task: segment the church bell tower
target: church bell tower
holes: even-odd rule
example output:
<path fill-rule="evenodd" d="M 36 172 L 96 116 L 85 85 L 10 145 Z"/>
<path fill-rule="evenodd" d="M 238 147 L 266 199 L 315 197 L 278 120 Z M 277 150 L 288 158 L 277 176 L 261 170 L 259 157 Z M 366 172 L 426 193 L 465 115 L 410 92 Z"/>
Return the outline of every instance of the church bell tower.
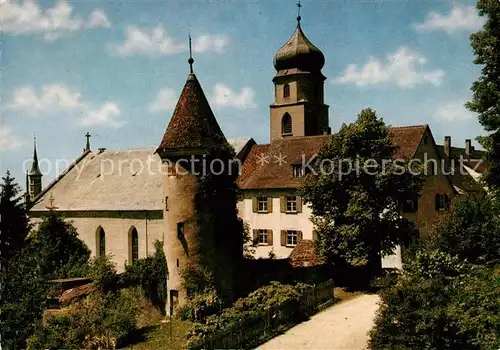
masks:
<path fill-rule="evenodd" d="M 291 38 L 279 49 L 274 58 L 274 66 L 277 72 L 273 80 L 275 87 L 275 101 L 270 107 L 270 141 L 292 136 L 310 136 L 330 133 L 328 114 L 328 106 L 324 102 L 324 82 L 326 78 L 321 71 L 325 62 L 324 55 L 305 35 L 301 27 L 300 2 L 298 4 L 299 13 L 297 19 L 297 26 Z"/>

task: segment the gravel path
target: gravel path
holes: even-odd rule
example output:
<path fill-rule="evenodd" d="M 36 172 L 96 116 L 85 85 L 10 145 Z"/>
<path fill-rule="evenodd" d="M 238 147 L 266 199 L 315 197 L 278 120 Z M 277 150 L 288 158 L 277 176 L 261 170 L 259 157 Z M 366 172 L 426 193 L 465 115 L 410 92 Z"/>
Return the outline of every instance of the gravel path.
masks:
<path fill-rule="evenodd" d="M 311 319 L 296 326 L 279 336 L 260 346 L 257 350 L 319 349 L 346 350 L 356 350 L 367 349 L 367 345 L 368 337 L 367 333 L 373 327 L 375 313 L 378 308 L 379 297 L 376 295 L 360 295 L 360 296 L 333 306 L 310 318 Z"/>

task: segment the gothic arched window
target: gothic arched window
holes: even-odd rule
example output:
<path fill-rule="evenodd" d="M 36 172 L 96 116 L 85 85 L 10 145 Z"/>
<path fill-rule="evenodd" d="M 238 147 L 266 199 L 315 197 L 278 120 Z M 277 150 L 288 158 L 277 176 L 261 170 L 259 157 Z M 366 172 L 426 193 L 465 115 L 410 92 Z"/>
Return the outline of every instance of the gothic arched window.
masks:
<path fill-rule="evenodd" d="M 132 264 L 139 259 L 139 246 L 138 233 L 136 228 L 135 227 L 131 227 L 129 231 L 129 260 L 131 264 Z"/>
<path fill-rule="evenodd" d="M 292 135 L 292 121 L 291 117 L 289 113 L 285 113 L 282 119 L 282 136 L 288 136 Z"/>
<path fill-rule="evenodd" d="M 285 84 L 283 87 L 283 97 L 286 98 L 290 97 L 290 88 L 289 84 Z"/>
<path fill-rule="evenodd" d="M 105 256 L 106 253 L 105 248 L 105 233 L 104 229 L 100 226 L 99 226 L 96 233 L 97 249 L 97 254 L 95 254 L 99 257 Z"/>

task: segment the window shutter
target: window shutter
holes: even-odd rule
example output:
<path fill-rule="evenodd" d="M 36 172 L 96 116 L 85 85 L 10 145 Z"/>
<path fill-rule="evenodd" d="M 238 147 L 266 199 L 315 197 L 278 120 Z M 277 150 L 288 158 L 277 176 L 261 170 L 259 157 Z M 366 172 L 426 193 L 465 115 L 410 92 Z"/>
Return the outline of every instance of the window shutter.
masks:
<path fill-rule="evenodd" d="M 449 195 L 447 193 L 445 196 L 446 209 L 449 209 L 450 207 L 451 199 Z"/>
<path fill-rule="evenodd" d="M 273 245 L 273 231 L 271 230 L 267 230 L 267 241 L 268 245 Z"/>
<path fill-rule="evenodd" d="M 301 241 L 303 239 L 303 235 L 302 231 L 297 231 L 297 243 Z"/>
<path fill-rule="evenodd" d="M 258 210 L 258 206 L 257 197 L 253 197 L 252 200 L 252 210 L 255 214 Z"/>
<path fill-rule="evenodd" d="M 316 241 L 318 238 L 318 234 L 317 230 L 313 230 L 312 233 L 313 240 Z"/>
<path fill-rule="evenodd" d="M 439 194 L 436 194 L 435 197 L 435 210 L 438 211 L 439 209 Z"/>
<path fill-rule="evenodd" d="M 281 246 L 286 246 L 286 232 L 285 230 L 281 230 Z"/>
<path fill-rule="evenodd" d="M 258 231 L 257 229 L 253 229 L 253 242 L 256 242 L 258 238 Z"/>
<path fill-rule="evenodd" d="M 268 213 L 272 213 L 273 211 L 273 197 L 267 197 L 267 211 Z"/>
<path fill-rule="evenodd" d="M 300 196 L 296 196 L 296 203 L 297 209 L 297 213 L 301 213 L 302 211 L 302 198 Z"/>
<path fill-rule="evenodd" d="M 285 213 L 286 211 L 286 197 L 284 196 L 280 196 L 280 211 L 281 213 Z"/>

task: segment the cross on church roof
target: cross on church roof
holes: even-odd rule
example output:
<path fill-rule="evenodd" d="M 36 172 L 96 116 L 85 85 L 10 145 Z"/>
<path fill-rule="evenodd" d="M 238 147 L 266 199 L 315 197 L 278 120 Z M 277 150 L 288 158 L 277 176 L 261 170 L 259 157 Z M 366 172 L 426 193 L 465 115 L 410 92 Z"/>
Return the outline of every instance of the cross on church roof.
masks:
<path fill-rule="evenodd" d="M 56 206 L 54 206 L 54 197 L 52 191 L 49 197 L 49 205 L 45 207 L 51 211 L 57 209 L 59 208 Z"/>
<path fill-rule="evenodd" d="M 86 137 L 86 148 L 85 146 L 84 152 L 86 151 L 90 151 L 90 139 L 91 135 L 88 131 L 84 136 Z"/>

